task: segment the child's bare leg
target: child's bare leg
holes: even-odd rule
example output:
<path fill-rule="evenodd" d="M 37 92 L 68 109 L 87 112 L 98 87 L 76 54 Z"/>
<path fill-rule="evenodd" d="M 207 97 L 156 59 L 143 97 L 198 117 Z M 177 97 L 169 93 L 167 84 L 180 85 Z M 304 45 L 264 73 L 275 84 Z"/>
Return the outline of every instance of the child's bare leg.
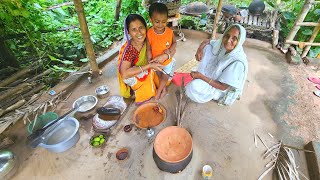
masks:
<path fill-rule="evenodd" d="M 166 84 L 169 78 L 169 76 L 165 74 L 162 74 L 160 81 L 159 90 L 159 91 L 161 90 L 160 94 L 161 93 L 159 98 L 160 98 L 164 97 L 167 93 Z"/>
<path fill-rule="evenodd" d="M 163 73 L 162 73 L 158 71 L 155 73 L 157 73 L 159 80 L 159 86 L 157 90 L 157 92 L 155 98 L 157 101 L 159 99 L 163 88 L 160 88 L 161 86 Z"/>

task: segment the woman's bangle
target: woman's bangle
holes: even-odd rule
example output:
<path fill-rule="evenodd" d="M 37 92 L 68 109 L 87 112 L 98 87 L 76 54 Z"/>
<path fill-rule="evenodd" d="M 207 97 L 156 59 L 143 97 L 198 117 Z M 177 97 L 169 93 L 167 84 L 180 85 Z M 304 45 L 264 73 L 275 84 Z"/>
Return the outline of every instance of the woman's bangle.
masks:
<path fill-rule="evenodd" d="M 168 59 L 172 58 L 171 57 L 169 53 L 164 53 L 168 55 Z"/>
<path fill-rule="evenodd" d="M 141 66 L 138 66 L 143 74 L 143 72 L 144 72 Z"/>
<path fill-rule="evenodd" d="M 211 83 L 212 79 L 210 79 L 208 83 L 209 85 Z"/>

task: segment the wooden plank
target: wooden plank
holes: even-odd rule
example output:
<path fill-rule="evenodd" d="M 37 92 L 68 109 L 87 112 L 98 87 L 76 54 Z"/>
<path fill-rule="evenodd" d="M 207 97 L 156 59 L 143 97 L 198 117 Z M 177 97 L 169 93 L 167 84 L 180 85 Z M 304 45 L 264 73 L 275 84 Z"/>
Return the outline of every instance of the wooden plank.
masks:
<path fill-rule="evenodd" d="M 262 26 L 262 19 L 259 15 L 257 25 L 260 26 Z"/>
<path fill-rule="evenodd" d="M 253 19 L 251 14 L 250 16 L 249 14 L 248 25 L 251 26 L 252 24 L 252 19 Z"/>
<path fill-rule="evenodd" d="M 252 21 L 253 25 L 257 26 L 257 20 L 258 16 L 253 16 L 253 23 Z"/>

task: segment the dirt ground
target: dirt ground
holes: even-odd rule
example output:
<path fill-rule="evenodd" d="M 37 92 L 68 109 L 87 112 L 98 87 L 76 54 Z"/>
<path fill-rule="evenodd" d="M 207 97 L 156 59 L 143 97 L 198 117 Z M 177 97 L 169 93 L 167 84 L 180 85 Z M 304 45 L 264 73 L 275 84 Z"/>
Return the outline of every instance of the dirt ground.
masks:
<path fill-rule="evenodd" d="M 58 154 L 52 153 L 43 148 L 31 149 L 25 146 L 26 135 L 25 128 L 22 122 L 17 123 L 11 132 L 20 140 L 11 148 L 18 157 L 20 162 L 19 168 L 13 179 L 132 179 L 201 179 L 201 168 L 206 164 L 211 165 L 214 171 L 213 179 L 257 179 L 260 174 L 264 172 L 264 167 L 269 160 L 262 159 L 262 155 L 266 149 L 259 140 L 256 148 L 254 144 L 253 132 L 255 131 L 267 145 L 271 146 L 273 142 L 280 140 L 289 145 L 301 147 L 311 140 L 320 140 L 320 131 L 319 114 L 320 98 L 314 96 L 312 92 L 316 88 L 305 78 L 316 73 L 310 68 L 303 65 L 296 66 L 288 65 L 285 61 L 284 55 L 277 50 L 272 50 L 270 44 L 257 40 L 247 39 L 244 47 L 248 58 L 249 66 L 249 71 L 244 93 L 241 99 L 231 106 L 220 106 L 213 102 L 209 102 L 204 104 L 190 103 L 186 110 L 186 116 L 182 123 L 185 128 L 191 133 L 193 140 L 193 157 L 189 165 L 181 173 L 175 174 L 166 173 L 158 169 L 152 157 L 153 142 L 155 137 L 147 138 L 145 130 L 134 127 L 130 133 L 124 133 L 123 126 L 132 123 L 132 116 L 137 106 L 131 106 L 127 114 L 110 134 L 105 147 L 94 149 L 89 146 L 89 139 L 94 134 L 91 124 L 91 118 L 84 118 L 94 114 L 94 110 L 86 114 L 76 114 L 80 119 L 80 139 L 76 146 L 65 152 Z M 62 114 L 70 109 L 74 100 L 83 95 L 94 94 L 95 87 L 105 84 L 111 88 L 111 95 L 118 95 L 119 90 L 116 72 L 116 59 L 106 65 L 103 69 L 103 75 L 90 84 L 85 79 L 78 85 L 66 103 L 59 105 L 58 113 Z M 176 58 L 178 63 L 177 68 L 192 59 L 200 42 L 208 36 L 204 32 L 186 31 L 187 42 L 178 42 Z M 160 101 L 167 109 L 167 117 L 165 121 L 154 129 L 156 134 L 163 128 L 174 124 L 175 91 L 177 87 L 171 85 L 167 96 Z M 129 158 L 120 163 L 115 157 L 116 151 L 125 146 L 129 151 Z M 300 153 L 297 159 L 301 171 L 307 175 L 304 153 Z M 98 106 L 103 105 L 107 99 L 99 99 Z M 271 173 L 265 179 L 272 179 Z M 269 133 L 275 137 L 270 137 Z"/>

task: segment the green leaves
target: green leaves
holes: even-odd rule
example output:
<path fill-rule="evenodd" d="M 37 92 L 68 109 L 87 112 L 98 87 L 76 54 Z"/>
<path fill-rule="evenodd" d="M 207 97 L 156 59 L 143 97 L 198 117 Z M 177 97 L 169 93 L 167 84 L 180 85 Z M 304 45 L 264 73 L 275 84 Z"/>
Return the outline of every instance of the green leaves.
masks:
<path fill-rule="evenodd" d="M 312 30 L 308 29 L 306 29 L 302 31 L 302 34 L 307 35 L 312 35 Z"/>

